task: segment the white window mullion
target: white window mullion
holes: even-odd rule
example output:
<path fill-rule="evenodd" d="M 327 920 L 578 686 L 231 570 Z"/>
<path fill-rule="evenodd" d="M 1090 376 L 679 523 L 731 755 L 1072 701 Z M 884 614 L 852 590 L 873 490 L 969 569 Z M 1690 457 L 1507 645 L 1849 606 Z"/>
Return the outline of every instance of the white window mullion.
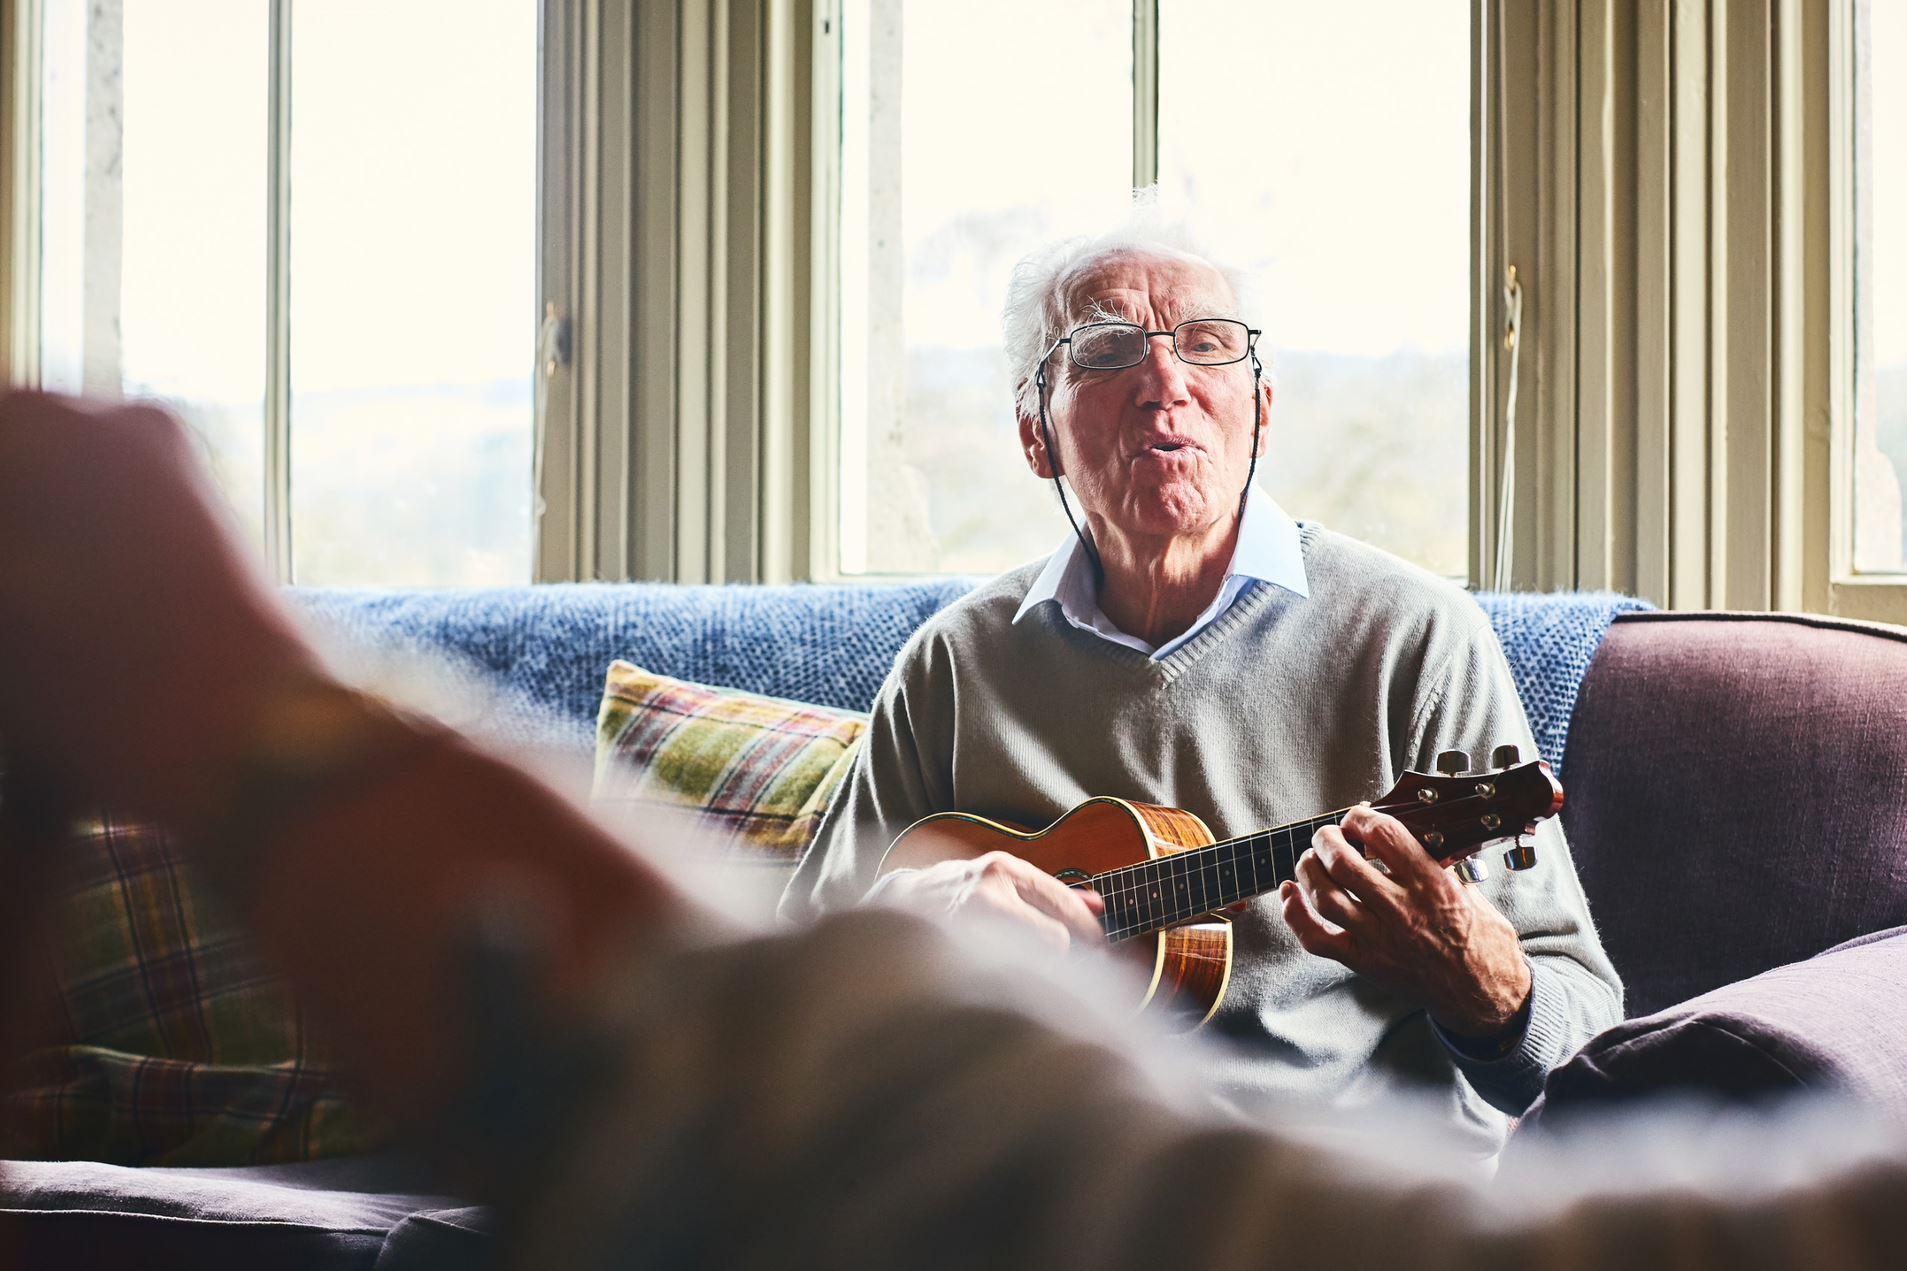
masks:
<path fill-rule="evenodd" d="M 1133 172 L 1132 183 L 1136 189 L 1155 186 L 1159 178 L 1158 122 L 1159 18 L 1158 0 L 1133 0 L 1133 94 Z"/>
<path fill-rule="evenodd" d="M 40 176 L 42 12 L 39 0 L 0 0 L 0 116 L 8 121 L 0 128 L 0 382 L 31 386 L 39 385 Z"/>
<path fill-rule="evenodd" d="M 82 388 L 88 393 L 104 397 L 118 396 L 122 385 L 122 273 L 124 242 L 124 0 L 101 0 L 87 8 L 84 89 L 84 217 L 82 235 L 80 358 Z"/>
<path fill-rule="evenodd" d="M 264 408 L 265 448 L 263 510 L 266 558 L 280 582 L 292 582 L 290 423 L 290 193 L 292 0 L 271 0 L 269 23 L 269 99 L 267 144 L 266 385 Z"/>
<path fill-rule="evenodd" d="M 1801 487 L 1788 493 L 1792 534 L 1802 540 L 1806 608 L 1864 620 L 1907 623 L 1907 574 L 1859 570 L 1855 550 L 1859 466 L 1865 457 L 1872 496 L 1896 501 L 1907 485 L 1888 483 L 1872 429 L 1878 407 L 1872 364 L 1859 365 L 1863 325 L 1873 329 L 1876 294 L 1864 291 L 1860 268 L 1874 270 L 1874 235 L 1898 231 L 1899 226 L 1873 216 L 1871 184 L 1877 138 L 1888 146 L 1907 115 L 1879 113 L 1861 93 L 1874 91 L 1871 26 L 1880 1 L 1840 0 L 1824 7 L 1806 6 L 1791 14 L 1802 64 L 1786 69 L 1805 105 L 1789 179 L 1807 190 L 1797 272 L 1805 289 L 1796 326 L 1801 334 L 1802 401 L 1796 426 L 1808 428 Z M 1831 420 L 1825 440 L 1813 421 Z M 1893 470 L 1907 476 L 1898 458 Z"/>
<path fill-rule="evenodd" d="M 806 18 L 812 35 L 806 61 L 811 77 L 808 92 L 795 99 L 806 102 L 811 126 L 806 140 L 809 217 L 806 266 L 807 366 L 806 440 L 795 452 L 797 490 L 792 499 L 803 521 L 789 547 L 789 566 L 793 577 L 809 580 L 835 579 L 843 573 L 843 502 L 864 490 L 842 480 L 843 412 L 843 261 L 848 241 L 845 223 L 850 208 L 843 196 L 843 101 L 850 99 L 846 85 L 852 66 L 842 22 L 842 0 L 815 0 Z"/>
<path fill-rule="evenodd" d="M 583 10 L 574 0 L 544 0 L 539 4 L 538 293 L 544 323 L 539 332 L 535 429 L 532 581 L 540 582 L 572 581 L 588 576 L 581 558 L 582 490 L 577 475 L 580 435 L 577 307 L 582 280 L 580 250 L 583 201 L 578 194 L 582 161 L 578 139 L 585 125 L 584 96 L 586 88 L 581 62 Z"/>
<path fill-rule="evenodd" d="M 1495 350 L 1498 334 L 1498 306 L 1492 299 L 1492 284 L 1504 268 L 1499 245 L 1503 240 L 1507 188 L 1500 170 L 1505 158 L 1501 144 L 1498 114 L 1506 97 L 1500 77 L 1508 75 L 1499 47 L 1499 12 L 1492 0 L 1471 0 L 1470 121 L 1471 136 L 1470 215 L 1469 415 L 1471 423 L 1470 442 L 1468 577 L 1474 581 L 1492 578 L 1502 555 L 1513 545 L 1513 538 L 1500 542 L 1499 500 L 1503 493 L 1504 430 L 1497 382 L 1499 363 Z"/>

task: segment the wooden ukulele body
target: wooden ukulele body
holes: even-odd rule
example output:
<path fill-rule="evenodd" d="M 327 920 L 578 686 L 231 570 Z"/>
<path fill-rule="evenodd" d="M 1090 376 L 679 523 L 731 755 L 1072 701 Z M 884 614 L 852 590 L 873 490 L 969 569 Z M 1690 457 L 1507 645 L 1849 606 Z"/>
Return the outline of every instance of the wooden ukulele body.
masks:
<path fill-rule="evenodd" d="M 1214 837 L 1199 817 L 1184 810 L 1100 796 L 1080 804 L 1045 829 L 1032 831 L 970 814 L 948 813 L 927 817 L 904 830 L 884 856 L 879 872 L 930 866 L 948 860 L 968 860 L 998 849 L 1022 858 L 1069 884 L 1111 871 L 1213 843 Z M 1114 955 L 1133 961 L 1147 982 L 1140 1009 L 1165 1012 L 1194 1029 L 1214 1015 L 1229 981 L 1233 948 L 1232 923 L 1215 914 L 1113 945 Z"/>

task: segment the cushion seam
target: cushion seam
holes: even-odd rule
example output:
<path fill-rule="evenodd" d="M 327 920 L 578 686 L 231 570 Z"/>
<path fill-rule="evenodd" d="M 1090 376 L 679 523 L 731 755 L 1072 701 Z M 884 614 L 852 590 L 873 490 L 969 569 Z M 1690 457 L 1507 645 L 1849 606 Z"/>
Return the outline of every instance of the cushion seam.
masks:
<path fill-rule="evenodd" d="M 272 1227 L 332 1234 L 365 1234 L 382 1236 L 391 1229 L 368 1226 L 334 1226 L 297 1220 L 264 1218 L 248 1219 L 194 1217 L 123 1210 L 0 1207 L 0 1217 L 15 1215 L 26 1217 L 76 1217 L 118 1219 L 139 1222 L 156 1221 L 197 1226 L 242 1227 Z M 404 1215 L 393 1221 L 393 1227 L 411 1215 Z"/>
<path fill-rule="evenodd" d="M 1704 621 L 1727 622 L 1769 622 L 1870 635 L 1894 642 L 1907 643 L 1907 629 L 1887 623 L 1805 614 L 1741 611 L 1708 610 L 1666 611 L 1653 610 L 1618 613 L 1612 621 L 1623 623 L 1696 622 Z"/>

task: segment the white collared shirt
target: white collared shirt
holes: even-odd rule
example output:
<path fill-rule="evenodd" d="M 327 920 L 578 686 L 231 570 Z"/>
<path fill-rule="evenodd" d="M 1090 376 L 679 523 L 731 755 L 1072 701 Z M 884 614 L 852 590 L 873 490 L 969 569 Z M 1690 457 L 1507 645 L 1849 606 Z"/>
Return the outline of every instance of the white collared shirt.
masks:
<path fill-rule="evenodd" d="M 1013 619 L 1016 624 L 1041 603 L 1056 601 L 1064 618 L 1074 627 L 1147 654 L 1155 661 L 1165 658 L 1199 634 L 1234 603 L 1247 584 L 1255 579 L 1279 586 L 1299 596 L 1309 596 L 1297 523 L 1254 482 L 1249 490 L 1234 553 L 1220 593 L 1185 632 L 1157 648 L 1115 626 L 1098 605 L 1091 560 L 1076 535 L 1069 535 L 1033 582 Z"/>

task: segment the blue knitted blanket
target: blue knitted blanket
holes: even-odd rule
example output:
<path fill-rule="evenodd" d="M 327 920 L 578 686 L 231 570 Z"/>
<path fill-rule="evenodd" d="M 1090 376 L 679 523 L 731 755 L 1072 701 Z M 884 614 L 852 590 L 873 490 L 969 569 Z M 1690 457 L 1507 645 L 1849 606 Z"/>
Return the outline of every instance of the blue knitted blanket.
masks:
<path fill-rule="evenodd" d="M 1542 758 L 1548 759 L 1559 778 L 1562 772 L 1569 728 L 1581 683 L 1613 619 L 1621 613 L 1654 609 L 1648 602 L 1611 592 L 1571 593 L 1479 593 L 1474 596 L 1489 617 L 1504 651 Z"/>
<path fill-rule="evenodd" d="M 482 724 L 504 738 L 589 746 L 606 668 L 617 657 L 659 673 L 846 709 L 867 710 L 901 645 L 927 617 L 971 588 L 973 579 L 948 579 L 907 585 L 687 586 L 663 584 L 581 584 L 474 590 L 295 590 L 293 595 L 321 631 L 344 643 L 413 653 L 466 670 L 497 696 Z M 1478 598 L 1501 639 L 1543 755 L 1560 769 L 1578 687 L 1610 623 L 1618 613 L 1651 606 L 1613 593 L 1479 594 Z"/>
<path fill-rule="evenodd" d="M 867 711 L 901 646 L 926 618 L 974 586 L 968 578 L 896 586 L 695 586 L 664 584 L 565 584 L 477 590 L 293 590 L 321 632 L 346 644 L 447 658 L 503 696 L 505 704 L 485 721 L 490 730 L 511 740 L 548 740 L 548 728 L 532 718 L 542 712 L 577 746 L 590 746 L 608 664 L 618 657 L 664 675 L 846 709 Z"/>

